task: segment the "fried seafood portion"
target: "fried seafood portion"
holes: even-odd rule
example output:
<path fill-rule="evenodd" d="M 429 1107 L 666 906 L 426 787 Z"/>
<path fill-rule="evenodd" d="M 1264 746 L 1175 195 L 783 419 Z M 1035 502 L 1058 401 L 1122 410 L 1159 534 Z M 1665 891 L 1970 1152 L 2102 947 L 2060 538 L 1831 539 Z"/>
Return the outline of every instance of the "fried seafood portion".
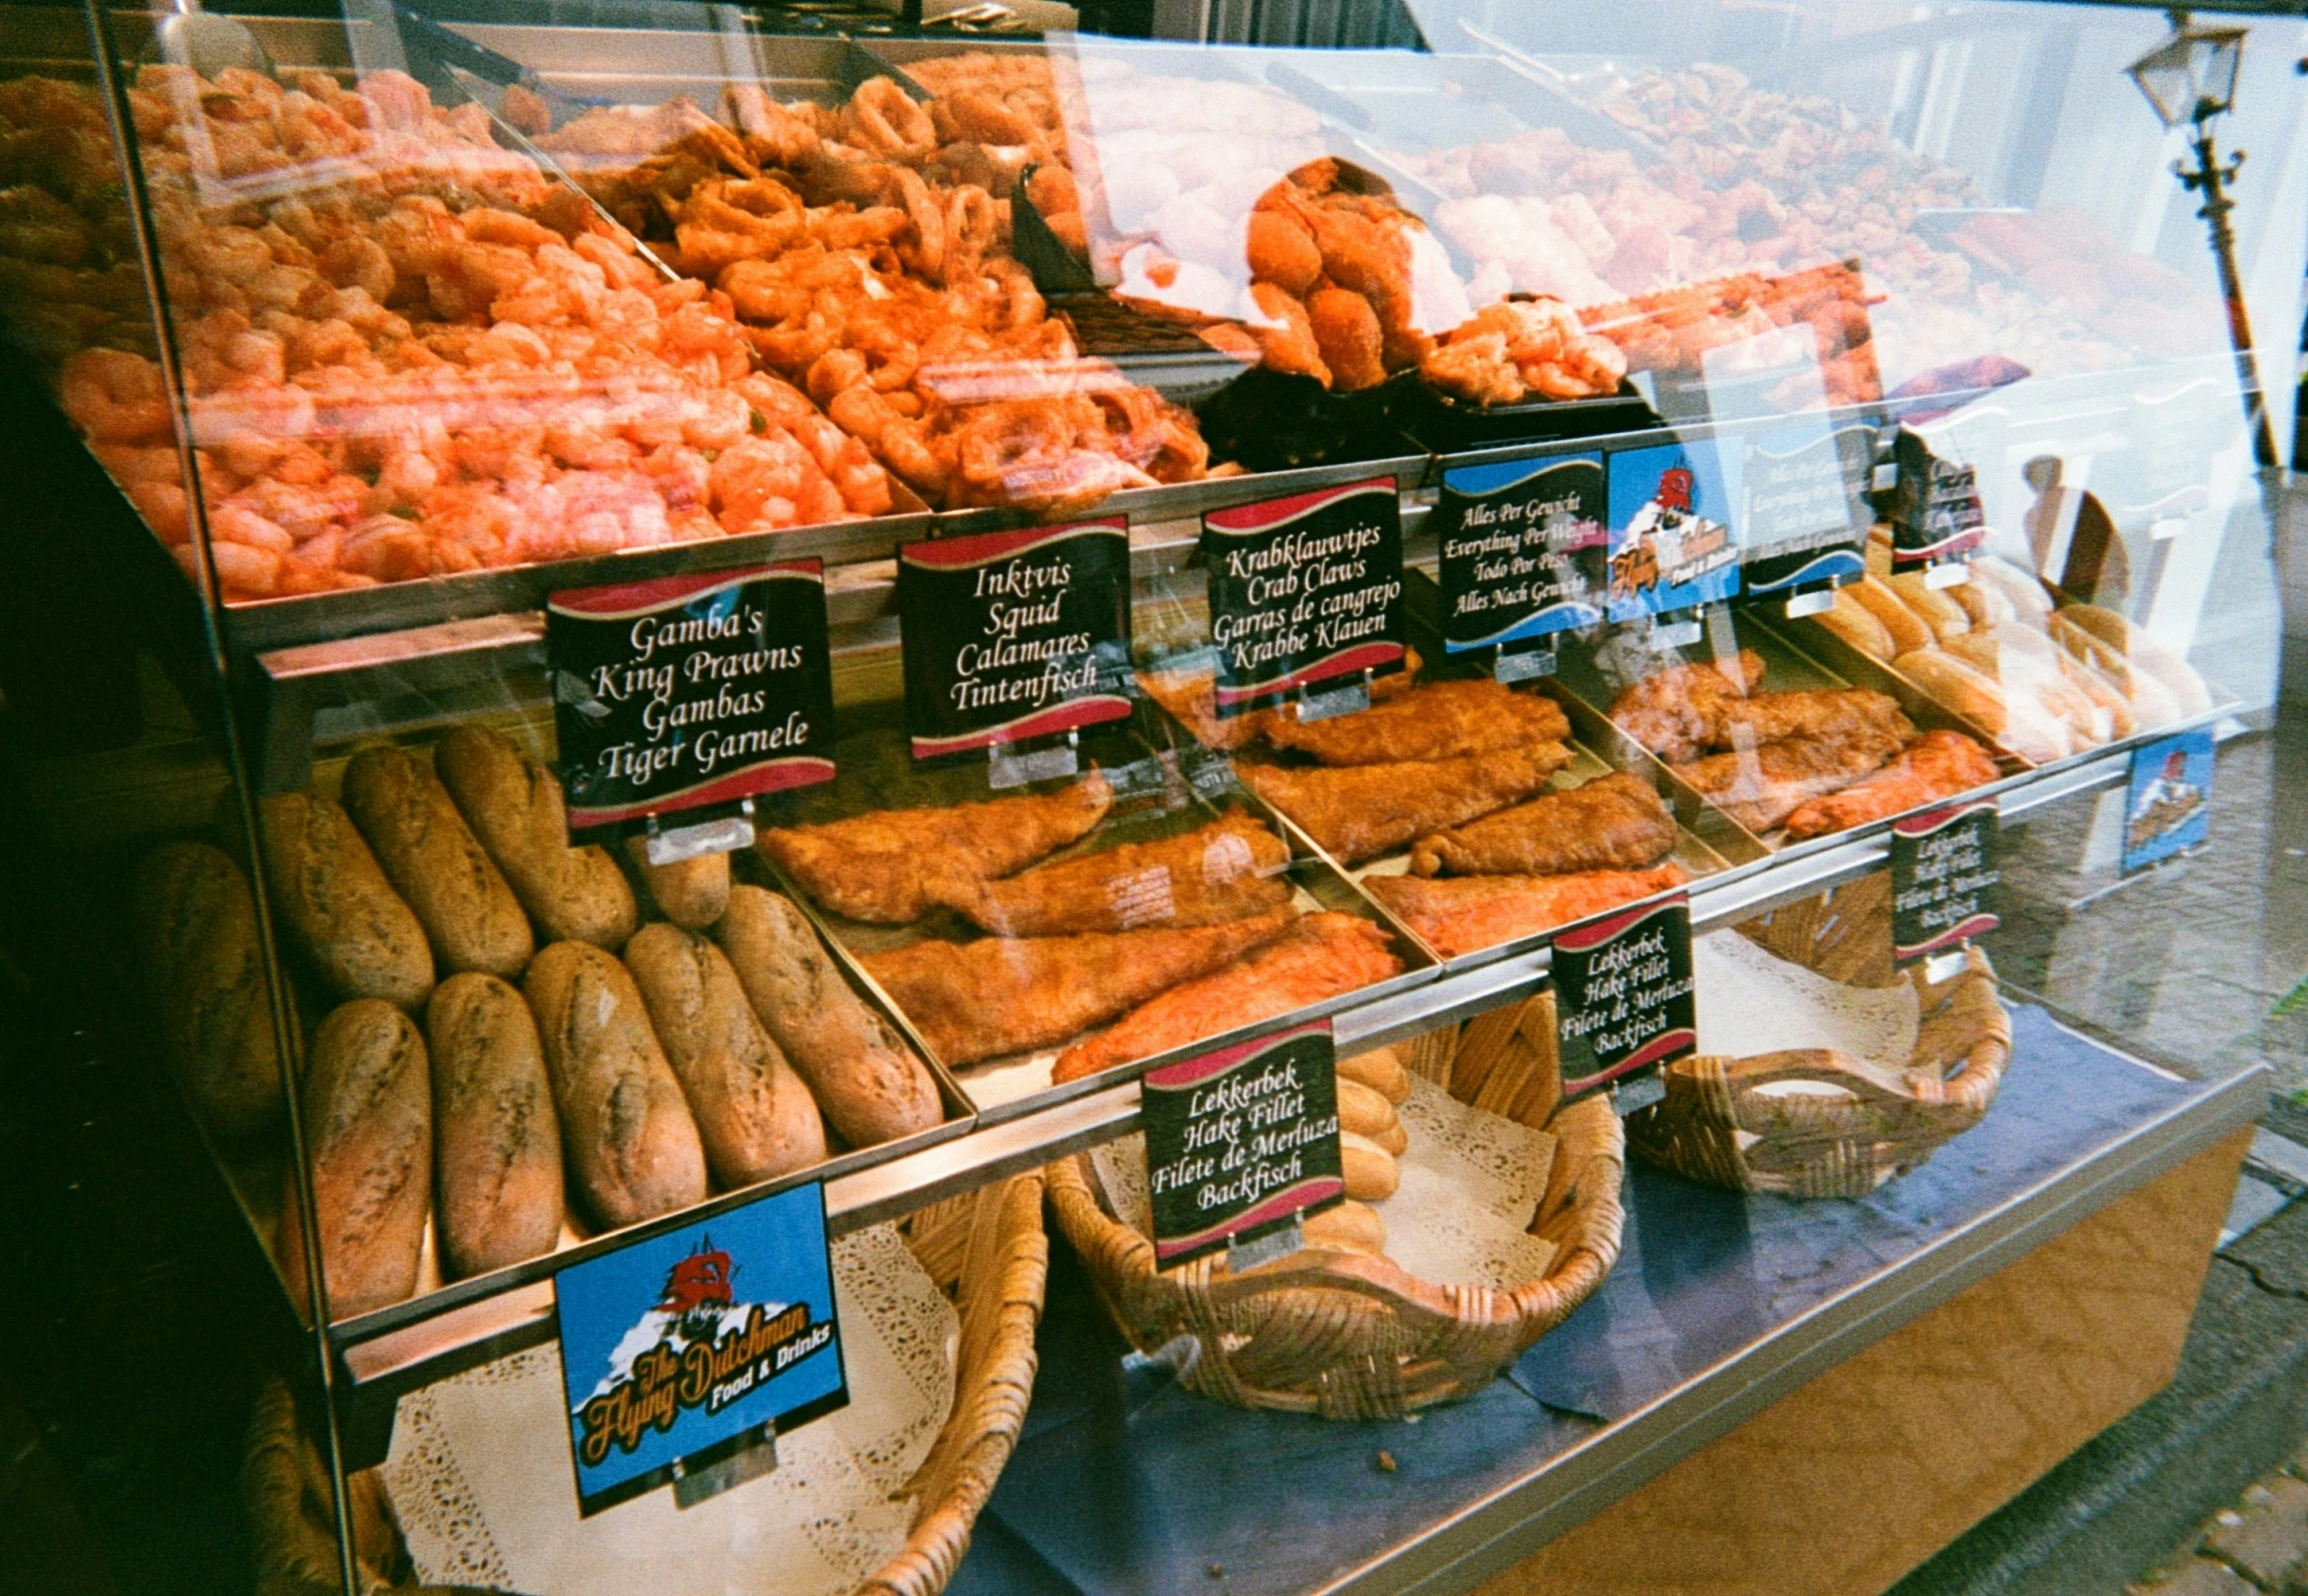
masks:
<path fill-rule="evenodd" d="M 1341 996 L 1399 973 L 1403 967 L 1381 928 L 1354 915 L 1326 912 L 1302 916 L 1283 934 L 1229 967 L 1168 990 L 1129 1014 L 1103 1033 L 1067 1048 L 1054 1063 L 1053 1082 L 1062 1083 Z"/>
<path fill-rule="evenodd" d="M 1615 771 L 1566 791 L 1550 793 L 1461 827 L 1420 838 L 1413 848 L 1409 868 L 1416 875 L 1555 874 L 1596 870 L 1624 870 L 1652 864 L 1673 849 L 1678 835 L 1672 815 L 1649 785 L 1633 775 Z"/>
<path fill-rule="evenodd" d="M 1688 759 L 1710 742 L 1727 700 L 1744 700 L 1761 681 L 1766 667 L 1754 650 L 1742 650 L 1733 658 L 1667 667 L 1628 686 L 1615 696 L 1608 710 L 1610 720 L 1641 745 L 1667 760 Z"/>
<path fill-rule="evenodd" d="M 1648 869 L 1602 869 L 1555 875 L 1482 875 L 1437 879 L 1414 876 L 1383 876 L 1367 878 L 1364 886 L 1442 956 L 1453 958 L 1522 937 L 1537 935 L 1684 884 L 1689 877 L 1673 862 Z"/>
<path fill-rule="evenodd" d="M 1809 802 L 1840 790 L 1881 769 L 1901 753 L 1904 739 L 1893 732 L 1868 726 L 1834 738 L 1792 738 L 1711 755 L 1671 766 L 1676 774 L 1747 830 L 1760 833 L 1778 826 Z"/>
<path fill-rule="evenodd" d="M 1562 743 L 1548 742 L 1487 753 L 1439 760 L 1300 770 L 1271 765 L 1239 764 L 1237 773 L 1246 785 L 1306 830 L 1316 842 L 1344 863 L 1356 863 L 1435 831 L 1478 818 L 1537 793 L 1572 756 Z"/>
<path fill-rule="evenodd" d="M 1835 793 L 1805 802 L 1786 818 L 1786 833 L 1791 840 L 1800 840 L 1880 820 L 1993 783 L 2000 774 L 1991 755 L 1973 739 L 1954 731 L 1936 730 L 1922 736 L 1884 768 Z"/>
<path fill-rule="evenodd" d="M 1554 701 L 1531 693 L 1518 693 L 1487 678 L 1433 682 L 1408 689 L 1357 713 L 1304 723 L 1279 715 L 1264 729 L 1268 742 L 1276 747 L 1306 753 L 1325 765 L 1343 766 L 1451 758 L 1568 739 L 1569 723 Z"/>
<path fill-rule="evenodd" d="M 760 849 L 826 909 L 853 920 L 892 924 L 910 923 L 944 901 L 967 895 L 977 883 L 1009 874 L 1081 838 L 1103 818 L 1112 801 L 1112 788 L 1096 772 L 1064 790 L 948 806 L 876 811 L 826 823 L 765 830 L 758 842 Z"/>
<path fill-rule="evenodd" d="M 1585 329 L 1576 313 L 1557 298 L 1502 301 L 1485 307 L 1454 330 L 1419 363 L 1427 383 L 1466 402 L 1482 405 L 1515 404 L 1531 398 L 1565 400 L 1616 394 L 1628 365 L 1616 344 Z"/>
<path fill-rule="evenodd" d="M 1071 933 L 1119 932 L 1152 926 L 1186 927 L 1217 923 L 1271 910 L 1289 901 L 1288 847 L 1266 824 L 1246 814 L 1235 813 L 1181 835 L 1144 843 L 1129 843 L 1029 869 L 1004 879 L 977 882 L 954 894 L 949 903 L 980 929 L 1012 937 L 1047 937 Z"/>
<path fill-rule="evenodd" d="M 1297 916 L 1287 907 L 1211 926 L 1041 937 L 988 937 L 964 944 L 930 939 L 861 959 L 867 970 L 946 1063 L 958 1066 L 1062 1042 L 1183 982 L 1213 972 L 1284 932 Z"/>

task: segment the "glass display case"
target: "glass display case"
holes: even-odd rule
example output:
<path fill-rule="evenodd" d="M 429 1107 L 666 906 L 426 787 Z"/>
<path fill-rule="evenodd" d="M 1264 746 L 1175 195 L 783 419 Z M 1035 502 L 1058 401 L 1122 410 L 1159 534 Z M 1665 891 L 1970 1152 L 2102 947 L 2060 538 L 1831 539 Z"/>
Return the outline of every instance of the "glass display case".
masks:
<path fill-rule="evenodd" d="M 130 1077 L 165 1076 L 286 1353 L 256 1425 L 254 1536 L 269 1571 L 315 1583 L 718 1589 L 772 1561 L 786 1590 L 1056 1590 L 1469 1588 L 1762 1406 L 2247 1123 L 2267 1090 L 2258 1032 L 2284 957 L 2270 937 L 2290 363 L 2308 264 L 2297 21 L 2173 25 L 2140 9 L 2040 4 L 1412 5 L 1423 50 L 775 33 L 728 6 L 655 4 L 647 28 L 452 20 L 366 0 L 321 18 L 146 11 L 12 7 L 0 71 L 0 283 L 14 517 L 0 681 L 24 903 L 69 905 L 19 956 Z M 1180 1264 L 1146 1144 L 1172 1083 L 1304 1045 L 1320 1088 L 1313 1184 L 1277 1174 Z M 655 1355 L 701 1357 L 794 1311 L 774 1368 L 672 1406 L 752 1415 L 717 1451 L 649 1453 L 649 1418 L 587 1418 Z M 640 1325 L 593 1348 L 591 1282 L 651 1271 Z M 840 1396 L 755 1408 L 835 1329 Z M 790 1208 L 804 1238 L 729 1253 Z"/>

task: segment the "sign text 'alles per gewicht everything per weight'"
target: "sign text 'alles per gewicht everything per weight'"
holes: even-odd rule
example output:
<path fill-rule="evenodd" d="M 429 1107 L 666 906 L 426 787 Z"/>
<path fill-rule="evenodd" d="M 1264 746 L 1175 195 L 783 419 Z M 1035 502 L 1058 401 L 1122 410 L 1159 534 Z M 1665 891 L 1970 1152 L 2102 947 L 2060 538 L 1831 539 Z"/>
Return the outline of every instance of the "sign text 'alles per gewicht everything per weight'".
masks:
<path fill-rule="evenodd" d="M 1201 545 L 1207 569 L 1212 641 L 1216 651 L 1215 708 L 1221 719 L 1236 716 L 1305 688 L 1359 681 L 1365 675 L 1401 671 L 1405 658 L 1400 516 L 1395 480 L 1385 477 L 1205 514 Z"/>
<path fill-rule="evenodd" d="M 617 825 L 650 815 L 694 810 L 832 778 L 832 692 L 822 568 L 817 560 L 794 560 L 734 571 L 702 573 L 552 594 L 547 605 L 547 644 L 554 680 L 560 769 L 572 832 Z"/>
<path fill-rule="evenodd" d="M 1329 1022 L 1321 1021 L 1153 1070 L 1142 1079 L 1142 1113 L 1157 1260 L 1165 1268 L 1290 1223 L 1293 1218 L 1338 1204 L 1345 1196 L 1333 1042 Z"/>
<path fill-rule="evenodd" d="M 1444 645 L 1453 654 L 1492 646 L 1503 648 L 1601 621 L 1608 576 L 1606 485 L 1602 455 L 1586 453 L 1532 457 L 1447 470 L 1436 515 Z"/>
<path fill-rule="evenodd" d="M 1129 652 L 1129 546 L 1126 519 L 1117 516 L 1063 526 L 1031 528 L 909 543 L 900 550 L 898 593 L 906 691 L 906 717 L 914 758 L 926 759 L 1030 741 L 1128 717 L 1132 710 Z"/>

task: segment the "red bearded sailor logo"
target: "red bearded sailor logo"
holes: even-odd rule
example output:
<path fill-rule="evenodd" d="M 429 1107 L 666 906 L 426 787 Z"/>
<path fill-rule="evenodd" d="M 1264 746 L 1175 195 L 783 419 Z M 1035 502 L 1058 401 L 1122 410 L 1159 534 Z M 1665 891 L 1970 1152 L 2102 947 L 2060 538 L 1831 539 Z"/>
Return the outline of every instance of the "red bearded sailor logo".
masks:
<path fill-rule="evenodd" d="M 1661 473 L 1655 500 L 1662 507 L 1687 514 L 1691 512 L 1695 482 L 1693 472 L 1686 467 L 1673 467 Z"/>
<path fill-rule="evenodd" d="M 727 1251 L 713 1247 L 709 1232 L 701 1238 L 698 1250 L 677 1261 L 669 1271 L 657 1309 L 672 1315 L 688 1339 L 711 1340 L 720 1310 L 733 1305 L 735 1267 Z"/>

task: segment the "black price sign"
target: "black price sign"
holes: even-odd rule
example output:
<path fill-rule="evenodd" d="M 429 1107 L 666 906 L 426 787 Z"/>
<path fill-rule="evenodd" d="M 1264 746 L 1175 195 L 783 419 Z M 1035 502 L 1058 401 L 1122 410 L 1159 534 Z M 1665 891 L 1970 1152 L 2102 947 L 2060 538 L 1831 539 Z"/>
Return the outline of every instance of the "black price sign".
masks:
<path fill-rule="evenodd" d="M 1901 570 L 1962 558 L 1981 545 L 1985 538 L 1985 520 L 1974 467 L 1938 459 L 1919 435 L 1902 429 L 1893 449 L 1898 474 L 1891 517 L 1894 567 Z"/>
<path fill-rule="evenodd" d="M 1999 810 L 1993 798 L 1943 807 L 1896 820 L 1892 828 L 1891 860 L 1895 958 L 1902 963 L 1937 954 L 1996 928 L 2000 923 Z"/>
<path fill-rule="evenodd" d="M 822 564 L 812 559 L 551 594 L 547 607 L 547 645 L 553 673 L 561 773 L 572 833 L 630 822 L 648 815 L 691 810 L 833 778 L 831 678 Z"/>
<path fill-rule="evenodd" d="M 1864 572 L 1863 544 L 1874 516 L 1866 498 L 1875 438 L 1874 427 L 1859 421 L 1831 429 L 1823 424 L 1765 432 L 1748 440 L 1742 472 L 1746 532 L 1741 585 L 1749 596 L 1766 596 L 1854 581 Z"/>
<path fill-rule="evenodd" d="M 1566 1097 L 1589 1092 L 1636 1071 L 1671 1062 L 1692 1052 L 1696 1045 L 1694 985 L 1688 895 L 1679 893 L 1560 933 L 1553 940 L 1551 970 L 1555 989 L 1562 1088 Z"/>
<path fill-rule="evenodd" d="M 1400 671 L 1405 657 L 1399 504 L 1392 476 L 1205 514 L 1200 545 L 1207 565 L 1212 638 L 1217 654 L 1216 713 L 1231 718 L 1313 684 Z"/>
<path fill-rule="evenodd" d="M 1142 1078 L 1142 1109 L 1157 1260 L 1164 1268 L 1278 1228 L 1307 1213 L 1334 1206 L 1345 1197 L 1332 1031 L 1324 1020 L 1157 1069 Z"/>
<path fill-rule="evenodd" d="M 1443 634 L 1447 653 L 1505 646 L 1602 621 L 1608 574 L 1607 481 L 1599 452 L 1532 458 L 1446 469 L 1434 523 L 1438 531 Z"/>
<path fill-rule="evenodd" d="M 1132 710 L 1129 658 L 1129 546 L 1126 520 L 1118 516 L 1059 527 L 1032 528 L 907 544 L 900 550 L 898 589 L 908 729 L 914 758 L 926 759 L 1026 741 L 1128 717 Z"/>

